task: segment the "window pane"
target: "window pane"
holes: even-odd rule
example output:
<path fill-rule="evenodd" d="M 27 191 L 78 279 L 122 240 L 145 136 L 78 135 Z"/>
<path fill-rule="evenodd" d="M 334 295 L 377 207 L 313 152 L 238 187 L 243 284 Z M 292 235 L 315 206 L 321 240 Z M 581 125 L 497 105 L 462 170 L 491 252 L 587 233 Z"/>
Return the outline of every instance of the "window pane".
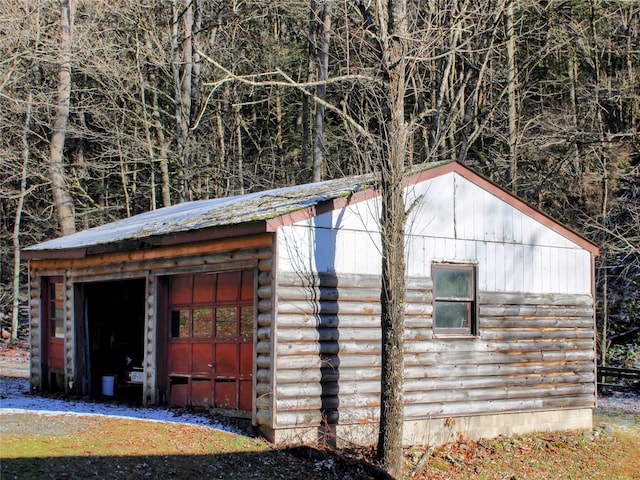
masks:
<path fill-rule="evenodd" d="M 54 331 L 52 336 L 60 338 L 64 338 L 64 324 L 63 320 L 59 319 L 57 319 L 51 323 L 53 323 L 53 325 Z"/>
<path fill-rule="evenodd" d="M 207 338 L 212 336 L 212 309 L 208 308 L 209 309 L 197 309 L 193 311 L 193 336 L 199 338 Z"/>
<path fill-rule="evenodd" d="M 236 337 L 236 308 L 232 307 L 228 307 L 226 308 L 216 308 L 216 337 L 223 338 Z"/>
<path fill-rule="evenodd" d="M 469 324 L 470 312 L 471 304 L 468 302 L 455 302 L 437 301 L 435 304 L 435 327 L 441 329 L 469 329 Z"/>
<path fill-rule="evenodd" d="M 252 336 L 253 332 L 253 307 L 242 307 L 241 310 L 240 336 L 247 337 Z"/>
<path fill-rule="evenodd" d="M 451 269 L 451 270 L 437 268 L 435 271 L 435 285 L 437 298 L 472 298 L 472 275 L 470 270 Z"/>
<path fill-rule="evenodd" d="M 171 313 L 171 336 L 174 338 L 184 338 L 190 336 L 189 313 L 191 313 L 187 310 L 172 310 Z"/>
<path fill-rule="evenodd" d="M 52 284 L 52 288 L 54 288 L 54 292 L 52 298 L 62 303 L 64 299 L 63 285 L 61 284 Z"/>
<path fill-rule="evenodd" d="M 63 306 L 59 304 L 57 304 L 52 307 L 53 313 L 52 311 L 53 318 L 59 319 L 63 319 Z"/>

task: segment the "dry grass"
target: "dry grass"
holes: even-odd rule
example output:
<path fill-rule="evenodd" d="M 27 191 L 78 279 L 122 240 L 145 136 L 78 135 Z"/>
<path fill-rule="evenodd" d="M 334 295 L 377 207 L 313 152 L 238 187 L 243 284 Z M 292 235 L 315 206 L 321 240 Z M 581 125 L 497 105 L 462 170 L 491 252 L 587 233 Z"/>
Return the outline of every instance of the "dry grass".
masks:
<path fill-rule="evenodd" d="M 376 478 L 370 472 L 370 466 L 364 462 L 356 462 L 329 452 L 315 451 L 313 455 L 300 455 L 289 450 L 277 449 L 264 440 L 215 430 L 199 426 L 97 416 L 22 414 L 2 414 L 1 446 L 1 479 L 85 479 L 89 478 L 112 479 L 191 479 L 196 478 L 219 479 L 279 478 L 286 479 L 349 479 Z"/>
<path fill-rule="evenodd" d="M 1 479 L 57 478 L 74 479 L 97 478 L 112 479 L 147 478 L 160 479 L 217 478 L 350 479 L 377 478 L 376 473 L 366 461 L 353 459 L 352 452 L 335 453 L 321 450 L 286 450 L 278 449 L 261 439 L 214 430 L 199 426 L 97 416 L 22 414 L 2 414 L 0 436 Z M 418 448 L 408 450 L 405 456 L 405 478 L 424 479 L 633 479 L 640 478 L 640 417 L 629 413 L 625 420 L 628 425 L 614 430 L 600 427 L 593 433 L 545 433 L 490 440 L 453 442 L 429 452 Z"/>
<path fill-rule="evenodd" d="M 462 441 L 446 444 L 432 452 L 426 461 L 421 450 L 407 456 L 406 472 L 408 477 L 419 479 L 467 479 L 490 480 L 516 479 L 520 480 L 537 479 L 640 479 L 640 419 L 635 415 L 638 428 L 635 433 L 626 430 L 599 427 L 592 433 L 583 434 L 570 432 L 546 433 L 478 441 Z"/>

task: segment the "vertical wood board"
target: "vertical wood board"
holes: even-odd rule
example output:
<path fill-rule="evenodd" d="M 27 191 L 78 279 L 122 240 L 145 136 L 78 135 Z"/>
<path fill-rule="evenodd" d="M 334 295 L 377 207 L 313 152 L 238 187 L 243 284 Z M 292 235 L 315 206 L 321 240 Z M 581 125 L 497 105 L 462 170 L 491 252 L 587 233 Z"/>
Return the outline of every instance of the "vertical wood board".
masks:
<path fill-rule="evenodd" d="M 406 204 L 413 206 L 407 222 L 406 258 L 408 274 L 412 276 L 430 276 L 432 262 L 467 262 L 477 264 L 479 288 L 491 291 L 545 293 L 587 293 L 591 291 L 591 258 L 589 252 L 513 206 L 455 173 L 450 173 L 406 188 Z M 373 198 L 287 226 L 278 230 L 278 268 L 283 271 L 329 272 L 363 274 L 380 274 L 380 244 L 377 222 L 378 198 Z"/>

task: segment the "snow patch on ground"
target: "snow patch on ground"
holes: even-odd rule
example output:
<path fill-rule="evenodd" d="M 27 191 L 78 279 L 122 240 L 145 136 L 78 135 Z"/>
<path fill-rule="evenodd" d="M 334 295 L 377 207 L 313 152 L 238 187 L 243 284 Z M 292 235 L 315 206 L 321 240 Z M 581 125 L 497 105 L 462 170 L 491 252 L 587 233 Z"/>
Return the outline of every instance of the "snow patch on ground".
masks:
<path fill-rule="evenodd" d="M 640 414 L 640 395 L 632 392 L 615 392 L 608 395 L 598 395 L 598 407 L 596 411 L 600 410 L 611 411 L 616 411 L 628 413 Z"/>
<path fill-rule="evenodd" d="M 70 400 L 31 395 L 29 391 L 29 380 L 24 378 L 0 377 L 0 417 L 5 414 L 30 413 L 41 415 L 97 415 L 114 417 L 131 418 L 153 421 L 192 424 L 233 433 L 240 433 L 235 429 L 210 418 L 204 414 L 178 412 L 163 408 L 133 407 L 101 402 Z"/>

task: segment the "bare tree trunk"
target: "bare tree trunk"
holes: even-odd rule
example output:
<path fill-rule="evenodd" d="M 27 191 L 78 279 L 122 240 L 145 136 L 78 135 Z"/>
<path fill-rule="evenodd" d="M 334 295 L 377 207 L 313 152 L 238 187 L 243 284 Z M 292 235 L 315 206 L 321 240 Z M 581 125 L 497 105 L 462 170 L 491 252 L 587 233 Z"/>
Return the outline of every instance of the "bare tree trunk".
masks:
<path fill-rule="evenodd" d="M 315 79 L 316 65 L 315 53 L 316 45 L 316 33 L 317 29 L 316 25 L 317 21 L 316 15 L 317 9 L 317 1 L 311 0 L 309 10 L 308 41 L 307 64 L 307 82 L 311 82 Z M 301 157 L 301 163 L 305 168 L 309 167 L 310 146 L 311 140 L 310 123 L 311 113 L 313 102 L 312 97 L 307 94 L 303 94 L 302 103 L 302 134 Z M 313 165 L 311 161 L 311 170 Z"/>
<path fill-rule="evenodd" d="M 161 206 L 166 207 L 171 205 L 171 197 L 168 150 L 171 141 L 166 139 L 162 123 L 158 96 L 157 77 L 157 73 L 154 66 L 150 69 L 148 82 L 145 81 L 140 66 L 138 51 L 138 47 L 136 47 L 136 67 L 138 72 L 140 87 L 140 94 L 145 120 L 147 116 L 147 106 L 145 93 L 147 86 L 151 86 L 151 110 L 150 114 L 152 119 L 150 126 L 145 122 L 145 133 L 149 155 L 151 163 L 151 188 L 150 209 L 155 210 L 158 205 L 155 188 L 155 168 L 156 160 L 159 165 L 161 182 L 160 188 Z M 153 51 L 152 43 L 149 35 L 145 35 L 145 47 L 147 52 Z M 152 144 L 151 127 L 153 128 L 156 144 Z M 157 158 L 154 149 L 154 148 L 158 148 Z"/>
<path fill-rule="evenodd" d="M 244 161 L 243 157 L 242 136 L 242 117 L 239 106 L 235 107 L 234 106 L 235 120 L 236 152 L 238 164 L 238 170 L 237 174 L 238 180 L 238 193 L 243 195 L 244 191 Z"/>
<path fill-rule="evenodd" d="M 320 83 L 317 87 L 316 92 L 317 97 L 323 101 L 326 99 L 326 83 L 321 83 L 327 81 L 328 71 L 329 53 L 331 34 L 331 20 L 332 0 L 323 0 L 320 15 L 320 25 L 321 31 L 318 52 L 318 79 Z M 323 102 L 317 102 L 314 123 L 312 182 L 319 182 L 322 178 L 322 171 L 324 163 L 324 147 L 323 143 L 325 119 L 325 108 Z"/>
<path fill-rule="evenodd" d="M 518 144 L 517 121 L 517 81 L 516 58 L 516 36 L 514 26 L 514 4 L 515 0 L 508 0 L 505 16 L 506 31 L 507 39 L 506 45 L 507 55 L 507 82 L 508 104 L 509 153 L 511 168 L 511 192 L 517 194 L 518 170 L 517 148 Z"/>
<path fill-rule="evenodd" d="M 382 161 L 381 169 L 382 185 L 382 209 L 380 222 L 382 249 L 381 324 L 382 338 L 381 407 L 379 439 L 377 453 L 382 466 L 391 475 L 398 478 L 402 477 L 402 444 L 404 412 L 403 388 L 404 384 L 404 311 L 406 282 L 405 277 L 405 258 L 404 247 L 405 215 L 403 192 L 404 167 L 406 156 L 407 135 L 404 117 L 406 85 L 406 72 L 405 45 L 407 34 L 406 0 L 388 3 L 379 14 L 379 19 L 383 66 L 386 76 L 388 96 L 388 124 L 386 156 Z"/>
<path fill-rule="evenodd" d="M 200 87 L 199 83 L 201 71 L 199 48 L 199 31 L 202 25 L 202 11 L 203 5 L 201 0 L 172 0 L 172 19 L 171 36 L 173 56 L 172 75 L 173 73 L 176 134 L 177 140 L 177 156 L 181 163 L 179 193 L 180 201 L 187 201 L 192 199 L 191 186 L 193 179 L 193 151 L 191 138 L 194 121 L 198 114 L 198 108 L 200 93 Z"/>
<path fill-rule="evenodd" d="M 632 4 L 629 3 L 628 19 L 627 22 L 629 26 L 627 29 L 627 46 L 626 51 L 630 52 L 634 51 L 634 42 L 637 42 L 637 36 L 630 33 L 634 15 L 637 17 L 640 13 L 640 9 L 636 8 L 634 9 Z M 627 80 L 631 92 L 633 89 L 634 81 L 637 79 L 636 70 L 638 66 L 636 62 L 633 61 L 633 55 L 627 55 Z M 637 95 L 628 95 L 633 98 L 630 114 L 630 125 L 638 125 L 640 122 L 640 100 Z"/>
<path fill-rule="evenodd" d="M 191 34 L 192 54 L 192 74 L 190 98 L 191 107 L 190 112 L 190 125 L 193 126 L 199 113 L 200 103 L 200 86 L 202 71 L 202 66 L 200 54 L 201 49 L 200 40 L 200 33 L 202 29 L 204 0 L 197 0 L 193 2 L 195 7 L 193 15 L 193 25 Z"/>
<path fill-rule="evenodd" d="M 136 69 L 138 80 L 138 86 L 141 105 L 143 113 L 144 129 L 146 145 L 148 151 L 151 175 L 150 182 L 150 210 L 155 210 L 157 204 L 155 186 L 155 157 L 154 146 L 151 139 L 151 122 L 148 111 L 146 93 L 147 84 L 141 68 L 140 55 L 140 45 L 141 43 L 138 32 L 136 32 L 136 42 L 135 46 L 136 58 Z"/>
<path fill-rule="evenodd" d="M 447 61 L 441 79 L 440 87 L 438 95 L 430 133 L 430 142 L 434 151 L 437 148 L 441 148 L 443 156 L 446 151 L 445 143 L 446 139 L 445 133 L 448 131 L 444 128 L 442 121 L 444 114 L 443 107 L 446 96 L 450 89 L 450 82 L 453 83 L 452 76 L 452 71 L 455 63 L 456 55 L 456 46 L 458 43 L 461 32 L 461 28 L 451 28 L 449 35 L 450 49 L 447 55 Z"/>
<path fill-rule="evenodd" d="M 218 169 L 220 178 L 229 178 L 226 159 L 227 155 L 227 148 L 225 138 L 225 128 L 221 105 L 217 103 L 215 113 L 217 130 L 218 146 L 219 155 L 218 156 Z M 220 187 L 219 182 L 216 186 L 216 190 L 213 196 L 218 197 L 226 193 L 226 189 Z"/>
<path fill-rule="evenodd" d="M 607 364 L 608 336 L 608 314 L 609 316 L 608 307 L 608 278 L 607 269 L 603 267 L 603 281 L 602 314 L 603 318 L 601 328 L 600 351 L 600 364 L 605 367 Z"/>
<path fill-rule="evenodd" d="M 131 216 L 131 202 L 129 192 L 129 183 L 127 178 L 128 172 L 125 156 L 122 151 L 122 142 L 119 130 L 116 123 L 116 134 L 118 150 L 118 155 L 120 166 L 119 170 L 125 206 L 126 214 L 127 218 Z"/>
<path fill-rule="evenodd" d="M 73 8 L 72 0 L 61 0 L 60 4 L 61 10 L 60 33 L 60 57 L 58 65 L 58 76 L 57 99 L 54 116 L 53 126 L 50 143 L 49 169 L 53 198 L 57 211 L 61 235 L 67 235 L 75 232 L 75 210 L 73 199 L 68 190 L 64 172 L 63 157 L 66 133 L 70 109 L 71 83 L 71 67 Z"/>
<path fill-rule="evenodd" d="M 159 150 L 158 153 L 158 159 L 162 181 L 161 188 L 162 206 L 166 207 L 171 205 L 171 196 L 168 152 L 170 141 L 166 139 L 162 125 L 158 95 L 158 90 L 153 87 L 152 94 L 152 113 L 155 135 Z M 150 82 L 152 85 L 156 75 L 150 76 Z"/>
<path fill-rule="evenodd" d="M 594 67 L 594 99 L 596 103 L 596 112 L 595 119 L 598 136 L 599 144 L 595 151 L 602 167 L 602 188 L 601 221 L 602 231 L 606 232 L 607 228 L 609 211 L 609 179 L 608 164 L 605 139 L 605 125 L 603 114 L 604 107 L 600 105 L 601 70 L 600 67 L 600 55 L 598 37 L 598 31 L 596 26 L 598 14 L 597 8 L 599 3 L 597 0 L 590 0 L 590 24 L 592 36 L 592 59 Z M 603 317 L 601 335 L 601 362 L 606 365 L 606 359 L 608 344 L 609 307 L 608 302 L 608 277 L 607 272 L 609 259 L 607 255 L 602 255 L 603 260 L 602 265 L 604 273 L 603 298 L 603 303 L 602 307 Z"/>
<path fill-rule="evenodd" d="M 608 339 L 609 317 L 608 291 L 609 285 L 607 272 L 609 259 L 607 255 L 602 255 L 602 262 L 603 283 L 602 290 L 602 315 L 601 336 L 600 343 L 601 365 L 606 366 L 607 362 Z M 603 157 L 602 164 L 603 171 L 602 178 L 602 186 L 603 190 L 602 194 L 601 215 L 601 225 L 603 233 L 607 231 L 608 215 L 609 191 L 608 165 L 605 157 Z"/>
<path fill-rule="evenodd" d="M 283 122 L 283 111 L 281 97 L 277 95 L 274 102 L 275 104 L 274 110 L 275 110 L 276 134 L 275 136 L 276 148 L 275 150 L 278 156 L 283 156 L 284 146 L 283 139 L 284 141 Z"/>
<path fill-rule="evenodd" d="M 30 150 L 28 137 L 31 121 L 33 97 L 30 78 L 30 83 L 26 103 L 26 112 L 22 140 L 22 168 L 20 184 L 20 192 L 16 209 L 13 234 L 13 251 L 14 255 L 13 274 L 13 293 L 12 316 L 12 327 L 11 336 L 12 340 L 18 340 L 20 301 L 20 261 L 21 257 L 20 252 L 20 236 L 21 218 L 27 192 L 26 187 Z"/>
<path fill-rule="evenodd" d="M 572 50 L 570 54 L 568 65 L 568 70 L 570 82 L 570 98 L 572 110 L 572 114 L 571 119 L 574 132 L 577 133 L 579 128 L 578 115 L 579 115 L 577 94 L 578 76 L 578 62 L 574 51 Z M 572 141 L 573 163 L 576 174 L 580 174 L 581 170 L 580 159 L 580 150 L 578 142 Z"/>
<path fill-rule="evenodd" d="M 186 97 L 185 96 L 185 89 L 190 95 L 190 85 L 187 91 L 183 82 L 190 81 L 191 77 L 181 70 L 181 65 L 185 63 L 184 52 L 180 47 L 181 42 L 180 37 L 180 17 L 184 16 L 186 25 L 186 12 L 181 12 L 181 7 L 178 0 L 172 0 L 172 15 L 171 34 L 172 50 L 173 54 L 172 63 L 172 68 L 174 95 L 175 121 L 177 144 L 177 155 L 180 162 L 182 162 L 184 157 L 188 124 L 188 113 L 185 108 Z M 187 183 L 185 167 L 183 164 L 179 174 L 179 193 L 180 201 L 185 201 L 187 197 Z M 186 41 L 182 43 L 186 44 L 190 47 L 191 43 Z M 187 47 L 183 44 L 183 49 Z"/>

